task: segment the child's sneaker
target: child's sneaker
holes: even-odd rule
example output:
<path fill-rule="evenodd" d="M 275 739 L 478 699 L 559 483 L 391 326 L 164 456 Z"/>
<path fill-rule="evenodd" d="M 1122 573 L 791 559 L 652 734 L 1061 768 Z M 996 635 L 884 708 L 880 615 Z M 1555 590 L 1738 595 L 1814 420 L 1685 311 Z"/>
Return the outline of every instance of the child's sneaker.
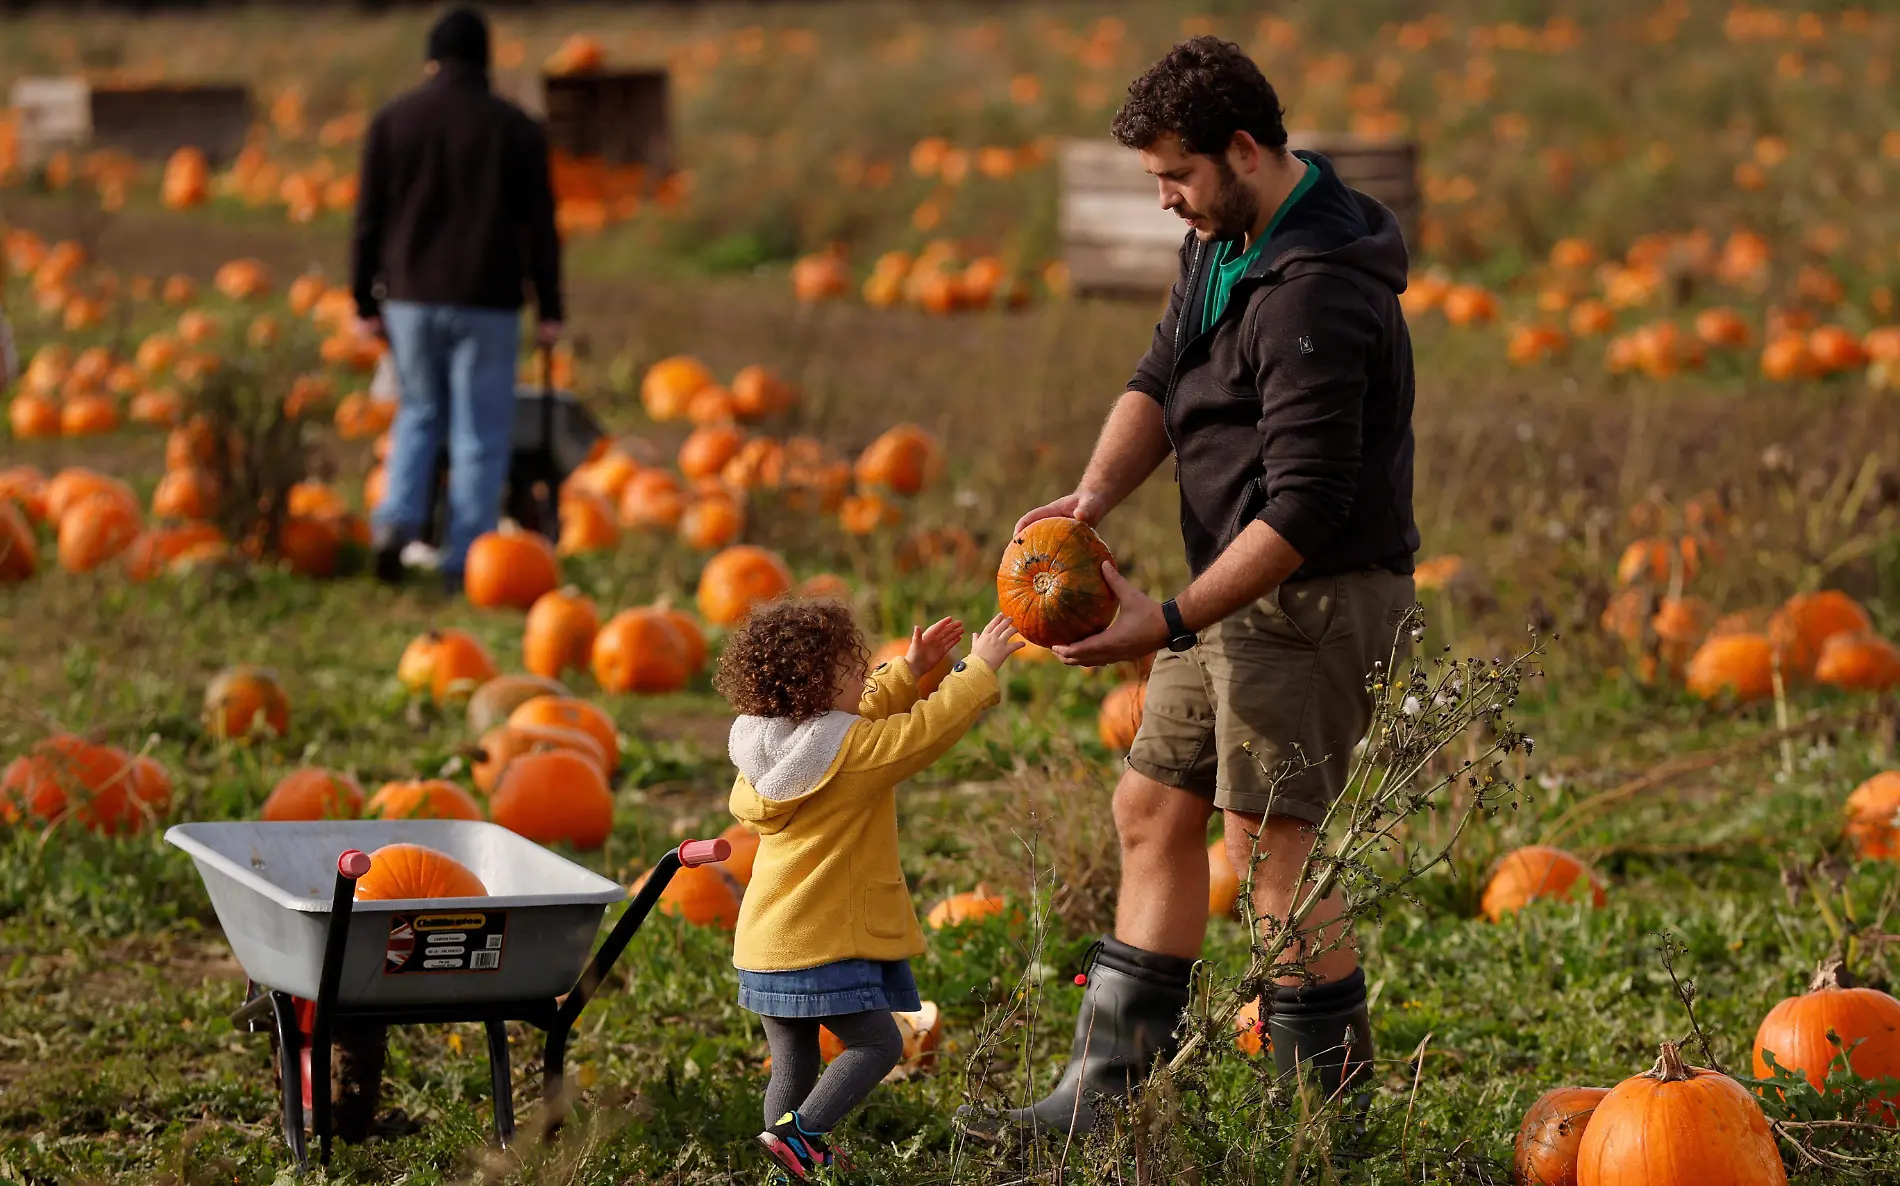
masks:
<path fill-rule="evenodd" d="M 831 1149 L 820 1134 L 813 1134 L 804 1129 L 795 1112 L 787 1112 L 775 1125 L 759 1134 L 758 1139 L 765 1150 L 779 1162 L 793 1182 L 813 1181 L 812 1175 L 818 1170 L 840 1166 Z"/>

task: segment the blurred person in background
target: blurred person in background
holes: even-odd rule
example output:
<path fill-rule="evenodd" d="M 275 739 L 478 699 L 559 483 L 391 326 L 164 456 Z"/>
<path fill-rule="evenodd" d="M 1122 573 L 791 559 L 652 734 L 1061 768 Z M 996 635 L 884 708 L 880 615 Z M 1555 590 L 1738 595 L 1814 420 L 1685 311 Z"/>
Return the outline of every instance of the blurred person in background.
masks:
<path fill-rule="evenodd" d="M 467 550 L 477 536 L 496 528 L 511 455 L 520 310 L 531 287 L 538 314 L 537 343 L 551 346 L 562 333 L 560 258 L 545 132 L 536 121 L 489 90 L 489 29 L 477 10 L 457 7 L 440 17 L 428 34 L 424 84 L 389 103 L 374 118 L 365 137 L 353 245 L 353 288 L 362 330 L 388 339 L 402 391 L 389 454 L 385 497 L 373 514 L 373 547 L 378 578 L 400 581 L 403 549 L 427 531 L 439 457 L 447 443 L 449 520 L 438 561 L 446 586 L 460 589 Z"/>
<path fill-rule="evenodd" d="M 1157 180 L 1162 205 L 1186 222 L 1178 279 L 1148 351 L 1111 412 L 1076 491 L 1024 515 L 1016 531 L 1045 516 L 1070 516 L 1095 525 L 1172 456 L 1191 584 L 1159 603 L 1103 565 L 1120 612 L 1101 634 L 1053 649 L 1068 664 L 1100 666 L 1155 654 L 1142 720 L 1112 801 L 1123 864 L 1114 930 L 1092 950 L 1068 1068 L 1044 1100 L 1000 1116 L 966 1109 L 959 1120 L 977 1130 L 1084 1131 L 1100 1123 L 1099 1106 L 1128 1097 L 1157 1061 L 1173 1054 L 1208 922 L 1210 816 L 1222 814 L 1227 856 L 1242 874 L 1251 866 L 1257 918 L 1287 917 L 1320 824 L 1343 789 L 1374 711 L 1367 676 L 1391 655 L 1414 596 L 1412 347 L 1398 297 L 1406 285 L 1408 255 L 1393 212 L 1343 184 L 1323 155 L 1290 151 L 1278 96 L 1256 65 L 1234 44 L 1206 36 L 1180 44 L 1132 85 L 1112 131 Z M 1336 891 L 1317 904 L 1279 964 L 1298 967 L 1268 986 L 1260 1013 L 1283 1081 L 1297 1070 L 1326 1097 L 1367 1104 L 1373 1057 L 1367 988 Z"/>

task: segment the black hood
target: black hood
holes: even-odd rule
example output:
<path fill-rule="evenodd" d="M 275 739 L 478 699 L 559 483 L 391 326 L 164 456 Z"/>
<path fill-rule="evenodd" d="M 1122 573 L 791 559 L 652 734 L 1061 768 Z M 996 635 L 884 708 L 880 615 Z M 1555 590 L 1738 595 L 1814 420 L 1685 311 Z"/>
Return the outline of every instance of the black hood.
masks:
<path fill-rule="evenodd" d="M 1390 210 L 1373 198 L 1347 187 L 1339 178 L 1330 161 L 1321 154 L 1298 149 L 1293 155 L 1318 167 L 1321 176 L 1311 189 L 1288 211 L 1246 277 L 1250 278 L 1282 278 L 1300 272 L 1300 264 L 1309 261 L 1329 266 L 1349 267 L 1373 276 L 1396 292 L 1404 292 L 1409 261 L 1399 224 Z"/>

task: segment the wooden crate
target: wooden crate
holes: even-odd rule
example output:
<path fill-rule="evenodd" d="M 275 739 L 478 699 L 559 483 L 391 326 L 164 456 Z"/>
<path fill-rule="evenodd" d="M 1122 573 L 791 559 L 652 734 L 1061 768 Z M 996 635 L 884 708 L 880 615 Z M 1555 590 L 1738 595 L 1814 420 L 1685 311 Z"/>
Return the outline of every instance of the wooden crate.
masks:
<path fill-rule="evenodd" d="M 1110 140 L 1069 140 L 1059 148 L 1059 230 L 1064 258 L 1078 292 L 1148 294 L 1169 287 L 1178 276 L 1178 250 L 1187 229 L 1178 217 L 1160 208 L 1156 180 L 1141 169 L 1137 154 Z M 1321 153 L 1330 159 L 1342 181 L 1393 208 L 1409 243 L 1416 240 L 1419 199 L 1416 144 L 1403 141 L 1373 141 L 1350 136 L 1295 134 L 1288 147 Z"/>
<path fill-rule="evenodd" d="M 653 178 L 663 177 L 673 168 L 668 74 L 662 70 L 641 70 L 565 76 L 516 74 L 498 82 L 498 90 L 546 123 L 551 148 L 577 157 L 602 159 L 613 165 L 642 165 Z"/>
<path fill-rule="evenodd" d="M 236 85 L 95 85 L 76 77 L 18 79 L 9 93 L 12 106 L 19 111 L 22 154 L 29 163 L 38 163 L 60 149 L 114 148 L 142 159 L 163 160 L 180 147 L 191 145 L 202 149 L 214 165 L 226 162 L 241 150 L 254 116 L 249 88 Z"/>

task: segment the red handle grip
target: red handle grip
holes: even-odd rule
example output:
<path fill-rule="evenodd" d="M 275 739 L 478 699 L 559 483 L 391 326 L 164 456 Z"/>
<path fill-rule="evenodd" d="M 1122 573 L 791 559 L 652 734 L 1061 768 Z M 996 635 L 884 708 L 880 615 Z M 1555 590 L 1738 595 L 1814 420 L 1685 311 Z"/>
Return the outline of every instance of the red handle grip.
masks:
<path fill-rule="evenodd" d="M 730 857 L 732 850 L 731 843 L 722 837 L 709 840 L 689 840 L 679 845 L 678 854 L 681 864 L 685 867 L 695 867 L 706 864 L 723 862 Z"/>
<path fill-rule="evenodd" d="M 342 853 L 338 860 L 338 875 L 353 881 L 359 879 L 370 871 L 372 862 L 369 855 L 357 849 L 350 849 Z"/>

